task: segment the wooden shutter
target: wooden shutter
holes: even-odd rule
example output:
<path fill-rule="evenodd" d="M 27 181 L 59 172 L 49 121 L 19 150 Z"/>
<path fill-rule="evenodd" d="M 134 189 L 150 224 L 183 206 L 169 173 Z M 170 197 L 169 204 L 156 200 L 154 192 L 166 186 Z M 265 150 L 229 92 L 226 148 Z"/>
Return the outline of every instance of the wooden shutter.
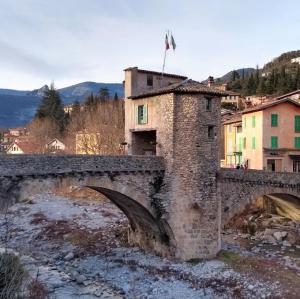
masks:
<path fill-rule="evenodd" d="M 300 149 L 300 137 L 295 137 L 295 147 L 296 149 Z"/>
<path fill-rule="evenodd" d="M 277 127 L 278 125 L 278 115 L 276 114 L 271 114 L 271 126 L 273 127 Z"/>
<path fill-rule="evenodd" d="M 254 116 L 256 115 L 252 116 L 252 127 L 255 128 L 256 124 L 256 116 Z"/>
<path fill-rule="evenodd" d="M 136 105 L 135 108 L 135 114 L 136 124 L 139 124 L 139 108 L 138 107 L 140 106 Z"/>
<path fill-rule="evenodd" d="M 148 122 L 148 109 L 147 105 L 143 105 L 143 124 L 147 124 Z"/>
<path fill-rule="evenodd" d="M 296 115 L 295 118 L 295 132 L 300 132 L 300 115 Z"/>
<path fill-rule="evenodd" d="M 256 149 L 256 138 L 254 137 L 252 137 L 252 149 Z"/>
<path fill-rule="evenodd" d="M 278 147 L 278 137 L 276 136 L 271 136 L 271 148 L 273 149 L 277 149 Z"/>

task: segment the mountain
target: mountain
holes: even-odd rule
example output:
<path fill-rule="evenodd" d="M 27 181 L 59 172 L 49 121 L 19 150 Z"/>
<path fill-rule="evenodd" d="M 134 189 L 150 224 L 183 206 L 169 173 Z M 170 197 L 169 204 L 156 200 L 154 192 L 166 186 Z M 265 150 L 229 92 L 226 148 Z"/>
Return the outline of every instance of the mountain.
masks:
<path fill-rule="evenodd" d="M 42 86 L 44 87 L 30 91 L 25 91 L 6 89 L 0 89 L 0 128 L 14 127 L 23 126 L 30 122 L 34 116 L 35 112 L 41 101 L 43 93 L 47 85 Z M 64 104 L 70 104 L 77 100 L 81 102 L 91 93 L 97 94 L 101 88 L 107 87 L 112 98 L 117 93 L 119 98 L 124 98 L 124 91 L 123 84 L 119 83 L 107 83 L 85 82 L 66 87 L 58 90 L 61 96 L 61 98 Z"/>
<path fill-rule="evenodd" d="M 254 68 L 240 68 L 242 69 L 233 70 L 227 73 L 221 77 L 216 80 L 226 83 L 224 82 L 228 82 L 232 79 L 233 73 L 233 72 L 237 72 L 240 77 L 242 77 L 244 75 L 246 77 L 250 75 L 250 74 L 255 72 L 256 69 Z"/>
<path fill-rule="evenodd" d="M 119 98 L 123 98 L 124 96 L 124 89 L 123 84 L 115 83 L 110 83 L 106 84 L 106 83 L 84 82 L 82 83 L 76 84 L 71 86 L 60 89 L 59 90 L 61 96 L 66 104 L 74 102 L 74 100 L 82 101 L 85 98 L 92 93 L 97 94 L 101 88 L 108 88 L 111 97 L 113 98 L 116 92 Z"/>

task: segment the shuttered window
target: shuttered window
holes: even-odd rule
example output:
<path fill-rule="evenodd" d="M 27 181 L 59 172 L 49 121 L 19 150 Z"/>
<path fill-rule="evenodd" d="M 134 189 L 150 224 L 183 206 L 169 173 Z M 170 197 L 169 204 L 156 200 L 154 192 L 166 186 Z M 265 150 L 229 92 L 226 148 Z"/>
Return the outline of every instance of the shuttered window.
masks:
<path fill-rule="evenodd" d="M 252 127 L 255 128 L 256 124 L 256 116 L 252 116 Z"/>
<path fill-rule="evenodd" d="M 246 149 L 246 137 L 244 137 L 243 140 L 243 148 Z"/>
<path fill-rule="evenodd" d="M 148 121 L 147 109 L 147 105 L 140 105 L 136 106 L 136 123 L 139 124 L 146 124 Z"/>
<path fill-rule="evenodd" d="M 277 127 L 278 125 L 278 115 L 276 114 L 271 114 L 271 127 Z"/>
<path fill-rule="evenodd" d="M 278 147 L 278 137 L 276 136 L 271 136 L 271 148 L 273 149 L 277 149 Z"/>
<path fill-rule="evenodd" d="M 300 132 L 300 115 L 296 115 L 295 118 L 295 132 Z"/>
<path fill-rule="evenodd" d="M 239 137 L 239 141 L 238 148 L 239 152 L 241 152 L 243 147 L 243 138 L 241 137 Z"/>
<path fill-rule="evenodd" d="M 295 147 L 296 149 L 300 149 L 300 137 L 295 137 Z"/>
<path fill-rule="evenodd" d="M 254 137 L 252 137 L 252 149 L 256 149 L 256 138 Z"/>

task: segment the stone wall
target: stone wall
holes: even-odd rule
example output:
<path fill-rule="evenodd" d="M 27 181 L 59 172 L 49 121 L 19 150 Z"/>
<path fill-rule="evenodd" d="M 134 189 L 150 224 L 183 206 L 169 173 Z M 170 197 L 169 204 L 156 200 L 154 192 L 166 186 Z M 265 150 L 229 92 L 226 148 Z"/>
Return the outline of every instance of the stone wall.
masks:
<path fill-rule="evenodd" d="M 298 173 L 276 172 L 271 172 L 256 170 L 245 170 L 227 169 L 223 168 L 217 173 L 218 191 L 218 196 L 220 199 L 222 206 L 222 225 L 224 225 L 235 215 L 243 211 L 247 205 L 253 203 L 258 198 L 264 195 L 277 194 L 283 193 L 293 195 L 300 198 L 300 176 Z"/>
<path fill-rule="evenodd" d="M 108 156 L 86 155 L 68 155 L 64 156 L 54 155 L 4 155 L 0 157 L 0 177 L 7 176 L 12 176 L 30 174 L 30 175 L 45 174 L 49 174 L 53 173 L 55 174 L 71 172 L 84 172 L 88 171 L 95 172 L 107 172 L 140 171 L 145 171 L 164 170 L 164 162 L 162 158 L 158 157 L 134 156 Z"/>

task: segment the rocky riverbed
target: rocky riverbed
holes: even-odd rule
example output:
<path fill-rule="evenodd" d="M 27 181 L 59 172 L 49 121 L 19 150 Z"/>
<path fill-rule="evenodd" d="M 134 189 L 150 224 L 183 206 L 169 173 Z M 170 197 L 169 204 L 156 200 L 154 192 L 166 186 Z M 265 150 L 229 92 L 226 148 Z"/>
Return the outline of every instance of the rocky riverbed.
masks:
<path fill-rule="evenodd" d="M 216 259 L 207 261 L 195 261 L 180 263 L 161 258 L 128 245 L 126 237 L 128 222 L 123 213 L 107 200 L 88 198 L 72 198 L 60 195 L 48 194 L 40 194 L 31 198 L 26 202 L 16 204 L 10 208 L 6 214 L 0 214 L 1 248 L 6 247 L 20 255 L 22 262 L 33 278 L 37 278 L 46 288 L 50 298 L 64 299 L 73 298 L 149 298 L 161 299 L 174 298 L 278 298 L 298 298 L 300 287 L 299 281 L 295 280 L 293 285 L 278 275 L 278 268 L 292 280 L 300 275 L 297 262 L 299 248 L 295 245 L 286 247 L 293 256 L 282 254 L 280 247 L 274 251 L 269 244 L 260 245 L 260 241 L 252 240 L 250 235 L 246 238 L 239 232 L 230 231 L 224 232 L 224 249 Z M 267 265 L 271 271 L 275 271 L 277 275 L 268 275 L 254 267 L 258 265 Z M 243 243 L 248 237 L 253 246 L 247 247 Z"/>

